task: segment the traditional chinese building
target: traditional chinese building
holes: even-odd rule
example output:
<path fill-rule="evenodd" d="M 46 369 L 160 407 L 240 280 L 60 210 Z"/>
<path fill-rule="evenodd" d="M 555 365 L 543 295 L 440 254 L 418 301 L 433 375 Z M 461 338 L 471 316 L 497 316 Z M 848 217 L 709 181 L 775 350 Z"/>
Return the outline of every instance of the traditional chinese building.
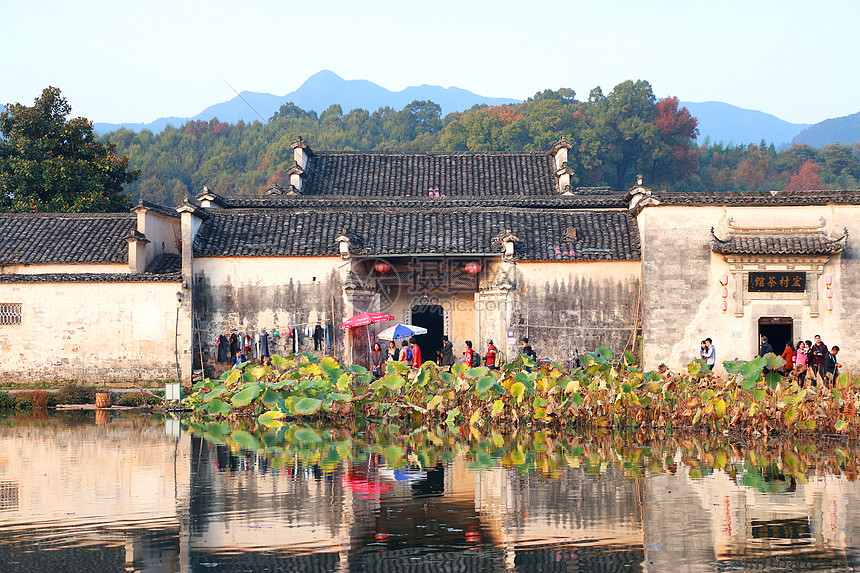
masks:
<path fill-rule="evenodd" d="M 646 367 L 681 366 L 698 356 L 699 340 L 713 338 L 720 360 L 755 356 L 760 333 L 769 335 L 779 353 L 784 342 L 821 334 L 827 345 L 841 344 L 843 365 L 856 366 L 859 355 L 851 343 L 858 338 L 858 252 L 849 238 L 857 232 L 860 191 L 679 194 L 649 190 L 640 180 L 631 191 L 570 187 L 569 144 L 561 141 L 545 153 L 403 153 L 313 152 L 304 141 L 296 140 L 288 188 L 272 187 L 265 196 L 224 196 L 208 189 L 174 210 L 143 202 L 127 215 L 0 215 L 0 374 L 4 377 L 100 379 L 190 377 L 193 366 L 216 359 L 218 336 L 250 335 L 255 342 L 265 333 L 272 353 L 309 351 L 363 364 L 376 333 L 394 322 L 344 331 L 336 327 L 346 318 L 365 311 L 385 312 L 399 321 L 426 327 L 429 333 L 418 338 L 424 359 L 434 358 L 443 334 L 451 338 L 459 358 L 468 339 L 483 355 L 491 338 L 505 360 L 518 355 L 520 338 L 527 335 L 540 356 L 563 361 L 602 344 L 617 350 L 643 348 Z"/>

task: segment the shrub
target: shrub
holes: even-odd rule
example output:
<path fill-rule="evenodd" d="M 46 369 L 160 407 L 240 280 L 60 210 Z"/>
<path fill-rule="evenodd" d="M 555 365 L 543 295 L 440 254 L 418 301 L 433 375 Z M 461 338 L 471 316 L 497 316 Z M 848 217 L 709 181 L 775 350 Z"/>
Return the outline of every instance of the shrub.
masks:
<path fill-rule="evenodd" d="M 56 403 L 61 404 L 93 404 L 95 401 L 95 394 L 98 392 L 105 392 L 106 390 L 92 386 L 85 386 L 74 383 L 70 383 L 62 387 L 56 395 Z"/>
<path fill-rule="evenodd" d="M 116 403 L 117 406 L 138 407 L 146 405 L 152 406 L 159 405 L 164 401 L 160 398 L 149 393 L 137 392 L 131 392 L 127 393 L 122 393 Z"/>

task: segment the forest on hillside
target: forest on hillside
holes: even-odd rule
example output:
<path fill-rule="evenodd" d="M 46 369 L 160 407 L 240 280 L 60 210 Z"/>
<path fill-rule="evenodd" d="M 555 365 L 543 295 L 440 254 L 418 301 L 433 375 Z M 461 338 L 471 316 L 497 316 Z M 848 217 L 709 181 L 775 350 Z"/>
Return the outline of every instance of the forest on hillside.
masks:
<path fill-rule="evenodd" d="M 546 90 L 522 103 L 499 106 L 482 105 L 441 117 L 441 106 L 429 101 L 414 101 L 399 111 L 386 106 L 372 112 L 358 108 L 346 113 L 336 104 L 319 114 L 287 103 L 266 122 L 228 124 L 217 121 L 191 121 L 179 127 L 169 127 L 158 134 L 120 129 L 101 137 L 115 145 L 115 153 L 128 156 L 130 169 L 141 170 L 138 181 L 125 185 L 135 203 L 140 198 L 164 204 L 177 204 L 206 186 L 220 194 L 258 194 L 274 184 L 286 187 L 290 184 L 286 172 L 294 160 L 290 145 L 299 135 L 316 151 L 452 152 L 547 151 L 562 137 L 572 144 L 570 166 L 575 170 L 571 185 L 584 186 L 608 185 L 620 190 L 630 188 L 640 172 L 650 188 L 673 191 L 746 191 L 792 189 L 854 189 L 860 179 L 860 145 L 828 145 L 818 149 L 802 144 L 779 150 L 767 143 L 735 146 L 709 142 L 696 143 L 697 121 L 673 96 L 657 100 L 647 81 L 625 81 L 606 94 L 596 87 L 581 101 L 571 89 Z"/>

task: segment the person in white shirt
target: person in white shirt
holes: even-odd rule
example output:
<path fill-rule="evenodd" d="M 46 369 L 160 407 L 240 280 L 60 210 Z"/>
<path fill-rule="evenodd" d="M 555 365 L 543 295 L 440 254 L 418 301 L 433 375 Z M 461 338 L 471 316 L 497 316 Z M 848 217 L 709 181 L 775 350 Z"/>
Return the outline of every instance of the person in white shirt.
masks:
<path fill-rule="evenodd" d="M 716 352 L 711 338 L 705 338 L 706 348 L 703 352 L 703 357 L 711 369 L 713 369 L 716 363 Z"/>

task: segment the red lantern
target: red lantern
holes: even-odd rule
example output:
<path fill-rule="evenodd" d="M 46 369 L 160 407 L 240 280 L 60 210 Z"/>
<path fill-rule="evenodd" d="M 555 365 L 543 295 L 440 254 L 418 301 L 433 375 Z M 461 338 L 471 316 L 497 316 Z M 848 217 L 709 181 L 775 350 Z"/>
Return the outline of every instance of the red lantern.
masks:
<path fill-rule="evenodd" d="M 470 274 L 476 274 L 480 272 L 482 267 L 479 263 L 475 262 L 470 262 L 465 265 L 465 271 Z"/>
<path fill-rule="evenodd" d="M 833 283 L 832 275 L 828 275 L 826 278 L 826 284 L 829 288 Z"/>
<path fill-rule="evenodd" d="M 379 273 L 383 274 L 389 272 L 391 269 L 391 265 L 384 261 L 379 261 L 374 265 L 374 269 Z"/>
<path fill-rule="evenodd" d="M 727 275 L 723 275 L 719 281 L 722 286 L 725 287 L 727 286 L 729 279 Z"/>
<path fill-rule="evenodd" d="M 833 309 L 833 303 L 832 301 L 828 301 L 827 304 L 827 309 L 828 313 L 831 313 Z"/>
<path fill-rule="evenodd" d="M 724 313 L 726 313 L 727 309 L 727 303 L 724 299 L 721 306 L 723 314 Z"/>

